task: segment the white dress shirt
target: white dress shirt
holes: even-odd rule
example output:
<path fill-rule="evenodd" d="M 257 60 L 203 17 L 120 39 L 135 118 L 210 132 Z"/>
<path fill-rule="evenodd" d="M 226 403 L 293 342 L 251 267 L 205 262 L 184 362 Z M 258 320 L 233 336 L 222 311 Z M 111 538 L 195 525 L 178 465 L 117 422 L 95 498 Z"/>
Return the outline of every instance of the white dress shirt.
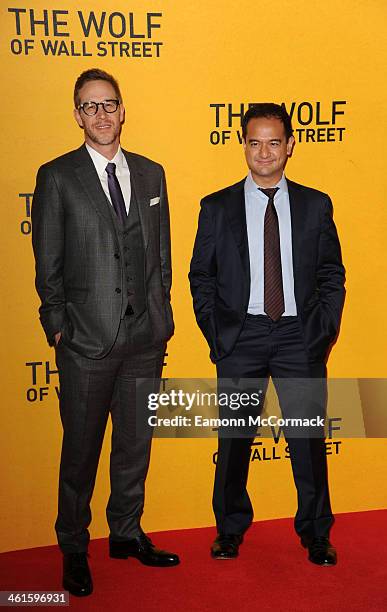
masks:
<path fill-rule="evenodd" d="M 108 177 L 106 171 L 106 167 L 109 162 L 116 164 L 116 175 L 119 182 L 124 199 L 127 213 L 129 213 L 129 209 L 131 197 L 131 192 L 130 171 L 125 157 L 122 151 L 121 147 L 119 147 L 117 152 L 113 159 L 110 160 L 106 158 L 93 148 L 87 143 L 85 143 L 86 148 L 90 155 L 95 167 L 101 183 L 101 185 L 110 203 L 111 201 L 108 185 Z"/>
<path fill-rule="evenodd" d="M 244 188 L 247 229 L 250 263 L 250 273 L 251 281 L 248 314 L 266 314 L 264 310 L 264 218 L 269 198 L 261 192 L 252 177 L 250 172 L 246 179 Z M 274 198 L 274 205 L 277 213 L 279 225 L 281 259 L 285 309 L 283 316 L 297 316 L 297 310 L 294 292 L 294 282 L 292 248 L 292 236 L 289 197 L 287 183 L 284 174 L 275 187 L 279 188 Z"/>

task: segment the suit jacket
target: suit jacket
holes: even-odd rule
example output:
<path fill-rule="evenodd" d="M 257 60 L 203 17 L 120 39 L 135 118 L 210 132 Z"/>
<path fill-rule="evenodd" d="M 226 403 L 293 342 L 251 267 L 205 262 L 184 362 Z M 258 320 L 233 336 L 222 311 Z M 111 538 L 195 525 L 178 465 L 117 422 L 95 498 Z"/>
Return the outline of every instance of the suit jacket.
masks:
<path fill-rule="evenodd" d="M 109 352 L 116 338 L 120 322 L 122 301 L 124 297 L 124 269 L 117 234 L 108 201 L 91 158 L 84 145 L 44 165 L 38 171 L 32 210 L 32 240 L 36 263 L 36 287 L 41 300 L 40 319 L 50 345 L 56 332 L 62 331 L 63 340 L 70 348 L 90 358 L 102 358 Z M 132 186 L 137 199 L 145 252 L 145 285 L 148 313 L 155 342 L 165 342 L 173 333 L 174 326 L 170 302 L 171 276 L 169 213 L 164 171 L 160 165 L 140 155 L 123 151 L 129 166 Z M 150 207 L 150 199 L 160 197 L 160 202 Z"/>
<path fill-rule="evenodd" d="M 211 349 L 210 357 L 214 363 L 231 352 L 241 331 L 247 312 L 250 293 L 250 269 L 243 180 L 237 183 L 202 199 L 198 227 L 189 276 L 196 319 Z M 340 246 L 332 215 L 332 204 L 328 195 L 288 180 L 292 233 L 292 245 L 296 304 L 304 339 L 305 347 L 311 360 L 325 359 L 331 344 L 338 333 L 345 294 L 345 271 L 342 263 Z"/>

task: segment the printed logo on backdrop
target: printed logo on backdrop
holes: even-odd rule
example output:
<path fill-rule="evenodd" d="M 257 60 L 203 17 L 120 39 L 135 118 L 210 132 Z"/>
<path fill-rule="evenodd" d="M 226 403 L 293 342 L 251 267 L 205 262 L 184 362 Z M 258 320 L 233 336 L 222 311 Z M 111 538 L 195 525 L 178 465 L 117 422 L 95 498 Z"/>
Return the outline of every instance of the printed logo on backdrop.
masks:
<path fill-rule="evenodd" d="M 58 372 L 55 363 L 54 356 L 52 361 L 30 361 L 25 363 L 28 373 L 28 385 L 25 392 L 25 396 L 28 402 L 40 404 L 46 400 L 58 400 L 60 396 L 60 392 Z M 164 357 L 163 366 L 166 367 L 167 363 L 168 352 L 164 352 Z"/>
<path fill-rule="evenodd" d="M 289 447 L 286 443 L 281 445 L 283 432 L 279 433 L 273 435 L 273 443 L 270 444 L 269 440 L 262 441 L 258 440 L 260 434 L 258 432 L 257 437 L 251 445 L 250 458 L 250 463 L 259 464 L 267 464 L 268 462 L 272 463 L 278 460 L 290 459 L 290 454 Z M 325 450 L 326 456 L 339 456 L 343 441 L 330 439 L 325 442 Z M 212 463 L 216 465 L 218 452 L 212 454 Z"/>
<path fill-rule="evenodd" d="M 20 230 L 21 234 L 26 235 L 31 234 L 31 207 L 32 203 L 33 193 L 19 193 L 18 196 L 20 198 L 22 205 L 22 219 L 20 223 Z"/>
<path fill-rule="evenodd" d="M 345 122 L 345 111 L 347 102 L 343 100 L 334 100 L 330 102 L 310 101 L 294 102 L 281 102 L 287 110 L 292 120 L 294 135 L 296 142 L 309 144 L 316 143 L 329 143 L 340 142 L 344 140 L 346 131 Z M 230 143 L 237 143 L 242 144 L 242 136 L 241 121 L 244 114 L 255 103 L 210 103 L 209 107 L 211 115 L 212 126 L 209 136 L 209 140 L 212 145 L 224 145 Z"/>
<path fill-rule="evenodd" d="M 41 404 L 47 400 L 57 400 L 60 394 L 58 372 L 54 363 L 47 361 L 31 361 L 25 363 L 29 376 L 28 386 L 25 393 L 25 396 L 28 402 L 34 404 Z"/>
<path fill-rule="evenodd" d="M 12 22 L 12 37 L 9 42 L 9 49 L 12 54 L 22 56 L 40 55 L 50 57 L 109 57 L 132 58 L 159 58 L 164 44 L 160 37 L 163 12 L 140 10 L 133 12 L 76 10 L 40 9 L 17 7 L 9 7 L 7 11 Z"/>

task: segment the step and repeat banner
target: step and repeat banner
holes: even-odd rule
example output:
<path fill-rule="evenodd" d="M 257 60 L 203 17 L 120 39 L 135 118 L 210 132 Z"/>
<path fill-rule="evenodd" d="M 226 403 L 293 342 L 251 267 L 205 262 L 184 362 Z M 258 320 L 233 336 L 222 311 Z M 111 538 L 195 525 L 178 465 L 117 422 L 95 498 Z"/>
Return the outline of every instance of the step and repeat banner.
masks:
<path fill-rule="evenodd" d="M 1 429 L 1 551 L 54 543 L 61 430 L 58 408 L 59 385 L 53 349 L 47 346 L 38 318 L 38 300 L 34 287 L 34 264 L 31 245 L 31 213 L 36 172 L 41 164 L 81 145 L 83 134 L 73 118 L 72 94 L 75 80 L 83 70 L 96 66 L 113 74 L 119 81 L 127 113 L 122 135 L 122 147 L 158 161 L 165 167 L 170 200 L 173 266 L 173 304 L 177 331 L 168 346 L 163 375 L 168 378 L 214 378 L 216 372 L 208 357 L 208 348 L 194 320 L 187 276 L 201 198 L 246 176 L 240 122 L 250 103 L 272 101 L 285 104 L 294 124 L 296 145 L 287 167 L 287 177 L 331 194 L 347 272 L 347 295 L 340 337 L 329 359 L 329 376 L 353 380 L 342 396 L 364 430 L 364 413 L 360 418 L 363 387 L 357 380 L 386 378 L 386 273 L 385 240 L 386 218 L 386 86 L 384 77 L 386 59 L 383 25 L 387 16 L 387 5 L 381 0 L 367 2 L 290 0 L 275 4 L 268 0 L 210 3 L 199 0 L 177 3 L 170 0 L 117 0 L 109 4 L 86 0 L 49 3 L 40 1 L 1 3 L 2 126 L 1 321 L 2 424 Z M 144 527 L 148 531 L 212 525 L 211 499 L 216 447 L 215 438 L 156 438 L 148 477 Z M 336 432 L 326 441 L 334 512 L 364 510 L 386 507 L 387 447 L 386 439 L 344 439 Z M 288 516 L 295 512 L 296 498 L 286 444 L 276 438 L 257 438 L 252 450 L 249 486 L 257 520 Z M 93 501 L 92 537 L 106 537 L 105 507 L 109 491 L 108 466 L 110 434 L 107 430 Z M 383 412 L 384 392 L 379 393 L 377 409 Z"/>

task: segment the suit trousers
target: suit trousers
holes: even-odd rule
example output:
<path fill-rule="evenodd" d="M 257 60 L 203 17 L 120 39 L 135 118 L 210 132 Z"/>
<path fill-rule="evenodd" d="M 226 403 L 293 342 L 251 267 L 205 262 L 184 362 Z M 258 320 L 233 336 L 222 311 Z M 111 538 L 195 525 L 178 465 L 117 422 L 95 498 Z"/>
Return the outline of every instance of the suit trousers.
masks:
<path fill-rule="evenodd" d="M 107 356 L 98 360 L 85 357 L 72 350 L 61 339 L 56 349 L 56 357 L 60 383 L 60 412 L 63 429 L 63 439 L 60 468 L 58 514 L 55 526 L 60 547 L 64 553 L 87 551 L 90 536 L 88 530 L 91 519 L 90 501 L 92 497 L 100 454 L 109 413 L 112 421 L 112 432 L 110 462 L 110 476 L 111 492 L 106 511 L 111 539 L 119 541 L 136 537 L 140 532 L 140 518 L 143 512 L 145 480 L 149 463 L 151 438 L 136 438 L 136 377 L 150 379 L 152 388 L 158 386 L 161 375 L 165 350 L 165 344 L 156 346 L 137 342 L 138 332 L 146 328 L 147 317 L 145 313 L 140 321 L 133 316 L 122 319 L 114 346 Z"/>
<path fill-rule="evenodd" d="M 326 367 L 324 362 L 310 362 L 304 344 L 298 317 L 283 317 L 275 323 L 265 315 L 248 315 L 232 353 L 217 362 L 218 379 L 252 378 L 259 379 L 262 390 L 266 391 L 269 375 L 273 378 L 283 417 L 288 418 L 309 414 L 325 416 L 326 406 Z M 289 437 L 285 430 L 285 436 L 288 444 L 293 474 L 298 496 L 298 507 L 295 519 L 295 530 L 301 536 L 327 536 L 334 521 L 330 504 L 327 474 L 327 467 L 324 435 L 321 430 L 318 437 Z M 219 437 L 213 500 L 213 506 L 219 534 L 243 534 L 253 521 L 253 509 L 246 487 L 254 432 L 250 437 Z M 297 405 L 298 393 L 288 393 L 290 381 L 284 379 L 303 379 L 300 384 L 309 380 L 313 389 L 317 389 L 320 396 L 312 409 Z"/>

